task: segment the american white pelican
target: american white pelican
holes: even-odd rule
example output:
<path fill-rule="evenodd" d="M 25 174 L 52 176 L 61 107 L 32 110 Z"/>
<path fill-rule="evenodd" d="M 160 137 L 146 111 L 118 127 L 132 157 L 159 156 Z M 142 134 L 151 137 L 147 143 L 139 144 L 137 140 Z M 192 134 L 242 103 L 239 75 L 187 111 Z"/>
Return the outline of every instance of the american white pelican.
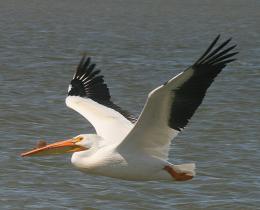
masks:
<path fill-rule="evenodd" d="M 97 134 L 81 134 L 71 139 L 47 145 L 43 141 L 36 149 L 20 154 L 23 156 L 46 155 L 74 152 L 71 159 L 72 164 L 81 171 L 94 174 L 129 180 L 174 180 L 181 181 L 188 180 L 195 176 L 195 163 L 175 165 L 168 161 L 169 146 L 172 140 L 186 125 L 202 101 L 207 90 L 215 78 L 227 64 L 236 59 L 230 58 L 239 52 L 230 52 L 237 46 L 235 45 L 228 47 L 229 39 L 218 46 L 215 45 L 221 36 L 217 36 L 205 52 L 194 64 L 184 71 L 150 92 L 146 103 L 138 119 L 137 120 L 131 115 L 112 102 L 109 91 L 101 75 L 99 70 L 95 70 L 95 64 L 91 64 L 90 58 L 83 56 L 78 66 L 75 74 L 69 86 L 68 93 L 66 100 L 66 105 L 84 116 L 95 128 Z"/>

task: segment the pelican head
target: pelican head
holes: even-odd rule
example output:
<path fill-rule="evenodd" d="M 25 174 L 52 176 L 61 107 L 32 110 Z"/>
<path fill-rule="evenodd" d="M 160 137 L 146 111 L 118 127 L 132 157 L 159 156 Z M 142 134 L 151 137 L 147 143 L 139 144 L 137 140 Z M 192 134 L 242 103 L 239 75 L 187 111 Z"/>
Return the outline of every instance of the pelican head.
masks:
<path fill-rule="evenodd" d="M 29 156 L 35 156 L 54 155 L 68 153 L 78 152 L 90 149 L 93 147 L 95 142 L 93 138 L 91 138 L 91 135 L 87 134 L 81 134 L 77 136 L 70 139 L 66 140 L 59 141 L 51 144 L 44 144 L 42 143 L 36 148 L 27 152 L 22 153 L 21 155 L 22 157 Z"/>

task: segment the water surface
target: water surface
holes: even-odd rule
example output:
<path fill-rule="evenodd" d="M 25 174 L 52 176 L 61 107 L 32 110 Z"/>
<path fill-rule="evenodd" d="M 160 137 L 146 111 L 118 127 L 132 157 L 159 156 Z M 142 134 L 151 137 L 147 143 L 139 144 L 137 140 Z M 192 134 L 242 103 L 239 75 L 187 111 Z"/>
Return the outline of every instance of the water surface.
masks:
<path fill-rule="evenodd" d="M 170 0 L 139 1 L 101 0 L 72 1 L 64 0 L 28 1 L 0 0 L 0 134 L 1 138 L 0 151 L 0 209 L 231 209 L 256 209 L 260 207 L 259 127 L 260 123 L 260 35 L 259 22 L 260 1 L 222 0 L 216 2 L 204 0 L 197 2 L 189 0 L 180 1 Z M 43 158 L 21 158 L 19 154 L 35 145 L 38 140 L 44 139 L 50 142 L 71 137 L 81 133 L 92 133 L 94 128 L 79 115 L 66 107 L 64 102 L 67 92 L 67 87 L 82 53 L 87 52 L 102 70 L 115 102 L 137 115 L 140 113 L 148 92 L 192 64 L 218 33 L 223 34 L 223 39 L 232 36 L 240 51 L 237 61 L 228 66 L 211 87 L 203 103 L 183 133 L 176 138 L 172 145 L 170 153 L 170 161 L 176 163 L 196 162 L 197 166 L 197 176 L 191 181 L 183 183 L 122 181 L 114 179 L 83 174 L 72 167 L 69 155 Z"/>

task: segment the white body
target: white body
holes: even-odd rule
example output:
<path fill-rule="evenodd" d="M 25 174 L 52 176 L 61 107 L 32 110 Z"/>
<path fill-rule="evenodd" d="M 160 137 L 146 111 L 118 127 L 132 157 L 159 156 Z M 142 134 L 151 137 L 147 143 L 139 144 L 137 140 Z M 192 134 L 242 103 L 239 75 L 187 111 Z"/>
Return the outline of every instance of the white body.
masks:
<path fill-rule="evenodd" d="M 98 135 L 80 135 L 85 137 L 86 141 L 81 142 L 82 145 L 89 144 L 90 150 L 74 153 L 71 160 L 72 164 L 81 171 L 91 174 L 95 174 L 100 175 L 128 180 L 174 180 L 171 174 L 164 170 L 165 165 L 173 167 L 175 171 L 187 174 L 191 176 L 195 176 L 195 164 L 191 164 L 173 165 L 167 161 L 168 157 L 169 148 L 171 141 L 179 132 L 168 127 L 167 122 L 167 117 L 170 111 L 170 99 L 168 95 L 173 93 L 169 87 L 173 88 L 172 79 L 166 85 L 158 87 L 150 93 L 145 107 L 136 124 L 133 124 L 116 111 L 100 104 L 90 99 L 83 98 L 76 96 L 69 96 L 65 99 L 67 105 L 80 113 L 94 125 Z M 160 108 L 165 110 L 160 112 L 158 111 Z M 175 82 L 175 85 L 179 85 L 180 82 Z"/>
<path fill-rule="evenodd" d="M 90 155 L 86 152 L 77 152 L 72 155 L 71 161 L 74 166 L 81 171 L 90 174 L 106 176 L 114 178 L 122 179 L 127 180 L 142 180 L 146 181 L 153 180 L 173 180 L 173 178 L 168 172 L 162 169 L 167 165 L 173 166 L 172 164 L 164 160 L 161 160 L 157 158 L 141 154 L 131 153 L 125 154 L 121 154 L 113 147 L 105 147 L 101 149 Z M 185 164 L 181 165 L 176 165 L 172 167 L 176 170 L 182 172 L 186 172 L 193 177 L 195 174 L 195 164 Z"/>
<path fill-rule="evenodd" d="M 186 125 L 201 103 L 205 95 L 208 88 L 215 78 L 228 63 L 235 59 L 230 59 L 238 52 L 229 53 L 236 46 L 226 47 L 231 39 L 229 39 L 217 47 L 215 46 L 220 36 L 217 36 L 205 52 L 192 66 L 149 93 L 146 103 L 137 121 L 134 124 L 127 115 L 110 101 L 110 95 L 102 76 L 99 75 L 99 71 L 93 71 L 95 65 L 90 64 L 90 58 L 83 57 L 73 78 L 66 101 L 67 106 L 78 112 L 88 120 L 95 128 L 97 135 L 81 135 L 84 140 L 77 143 L 79 145 L 90 149 L 83 151 L 74 153 L 71 160 L 73 165 L 84 172 L 128 180 L 175 180 L 187 180 L 191 178 L 195 175 L 195 163 L 178 165 L 174 165 L 168 162 L 168 155 L 171 142 Z M 190 175 L 187 179 L 186 175 Z"/>

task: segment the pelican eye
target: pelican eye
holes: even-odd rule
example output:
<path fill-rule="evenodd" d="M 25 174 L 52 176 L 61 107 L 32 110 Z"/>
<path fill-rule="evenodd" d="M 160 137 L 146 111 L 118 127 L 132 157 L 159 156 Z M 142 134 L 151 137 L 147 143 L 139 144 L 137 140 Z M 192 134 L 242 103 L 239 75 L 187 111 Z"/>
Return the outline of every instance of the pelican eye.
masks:
<path fill-rule="evenodd" d="M 83 140 L 83 137 L 76 137 L 78 138 L 74 138 L 73 141 L 75 143 L 79 142 Z"/>
<path fill-rule="evenodd" d="M 78 136 L 77 141 L 82 141 L 83 139 L 83 137 L 79 137 Z"/>

